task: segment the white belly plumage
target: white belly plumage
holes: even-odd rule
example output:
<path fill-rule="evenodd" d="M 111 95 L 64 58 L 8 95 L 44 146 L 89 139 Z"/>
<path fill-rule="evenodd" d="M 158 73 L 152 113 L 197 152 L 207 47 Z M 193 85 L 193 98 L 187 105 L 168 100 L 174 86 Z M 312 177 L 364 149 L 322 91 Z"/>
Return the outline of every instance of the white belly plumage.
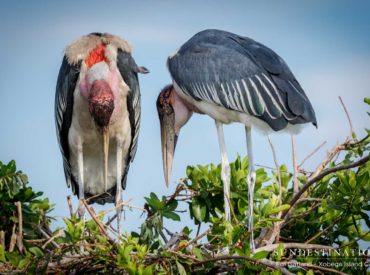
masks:
<path fill-rule="evenodd" d="M 74 98 L 73 119 L 68 135 L 70 154 L 70 162 L 74 178 L 78 181 L 78 159 L 79 141 L 82 146 L 83 158 L 84 192 L 93 195 L 105 193 L 104 176 L 103 147 L 103 140 L 102 133 L 98 131 L 92 118 L 88 110 L 88 103 L 77 91 Z M 123 141 L 122 154 L 122 171 L 126 166 L 126 159 L 131 141 L 131 129 L 127 108 L 123 108 L 116 113 L 113 121 L 109 123 L 109 140 L 108 163 L 108 173 L 107 190 L 115 186 L 117 182 L 121 184 L 121 179 L 116 179 L 117 171 L 116 161 L 117 159 L 117 140 Z M 120 106 L 126 106 L 126 98 L 123 94 L 116 102 Z"/>

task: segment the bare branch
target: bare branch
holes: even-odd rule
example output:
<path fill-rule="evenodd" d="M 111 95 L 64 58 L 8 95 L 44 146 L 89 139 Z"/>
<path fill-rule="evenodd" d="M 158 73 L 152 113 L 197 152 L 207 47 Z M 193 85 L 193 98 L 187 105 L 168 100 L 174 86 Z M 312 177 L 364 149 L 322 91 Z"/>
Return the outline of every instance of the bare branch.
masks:
<path fill-rule="evenodd" d="M 176 247 L 178 248 L 176 250 L 184 248 L 189 246 L 195 243 L 202 238 L 208 234 L 212 229 L 213 228 L 210 228 L 204 232 L 203 233 L 198 235 L 192 240 L 184 245 L 180 247 Z"/>
<path fill-rule="evenodd" d="M 334 227 L 342 217 L 343 216 L 340 216 L 338 217 L 328 226 L 322 230 L 317 233 L 316 234 L 306 241 L 305 240 L 305 244 L 307 244 L 313 241 L 319 237 L 324 233 Z"/>
<path fill-rule="evenodd" d="M 353 128 L 352 122 L 350 117 L 349 114 L 349 113 L 341 97 L 339 95 L 339 99 L 344 110 L 347 117 L 348 123 L 349 121 L 350 132 L 349 139 L 352 139 L 352 134 L 354 133 Z"/>
<path fill-rule="evenodd" d="M 18 227 L 17 244 L 18 248 L 21 253 L 23 250 L 23 226 L 22 209 L 21 202 L 17 201 L 15 204 L 17 208 L 18 218 Z"/>
<path fill-rule="evenodd" d="M 283 213 L 282 218 L 283 218 L 287 215 L 290 210 L 290 209 L 294 207 L 296 203 L 302 195 L 311 185 L 325 177 L 325 176 L 335 172 L 352 168 L 357 167 L 365 163 L 370 160 L 370 155 L 367 156 L 362 158 L 355 162 L 331 168 L 329 168 L 323 171 L 319 174 L 315 176 L 310 178 L 304 185 L 300 191 L 293 197 L 290 203 L 290 208 Z"/>
<path fill-rule="evenodd" d="M 114 242 L 108 234 L 104 227 L 104 226 L 96 216 L 92 209 L 89 208 L 87 203 L 86 200 L 82 199 L 82 201 L 85 207 L 94 221 L 98 226 L 99 230 L 106 236 L 108 240 L 113 246 L 115 248 Z"/>
<path fill-rule="evenodd" d="M 53 237 L 51 236 L 47 233 L 41 228 L 39 228 L 39 230 L 43 236 L 44 235 L 47 239 L 51 239 Z M 51 242 L 55 247 L 60 248 L 60 247 L 54 240 L 53 238 L 51 241 Z"/>
<path fill-rule="evenodd" d="M 14 224 L 12 229 L 12 233 L 10 241 L 9 250 L 9 252 L 13 252 L 14 251 L 15 243 L 16 245 L 17 236 L 15 232 L 16 226 L 16 224 Z"/>
<path fill-rule="evenodd" d="M 306 161 L 322 148 L 327 142 L 325 141 L 318 146 L 309 154 L 305 157 L 299 165 L 298 164 L 299 169 L 302 167 L 305 162 Z"/>

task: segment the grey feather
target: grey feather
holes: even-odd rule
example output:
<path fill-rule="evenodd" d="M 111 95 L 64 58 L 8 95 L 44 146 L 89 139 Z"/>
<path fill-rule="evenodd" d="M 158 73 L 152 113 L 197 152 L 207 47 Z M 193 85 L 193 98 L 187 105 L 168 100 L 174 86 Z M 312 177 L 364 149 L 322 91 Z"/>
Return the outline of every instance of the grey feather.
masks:
<path fill-rule="evenodd" d="M 141 70 L 142 67 L 138 67 L 130 53 L 118 49 L 117 58 L 117 66 L 123 79 L 130 89 L 127 98 L 127 106 L 129 114 L 129 118 L 131 129 L 131 141 L 129 149 L 129 154 L 126 160 L 126 167 L 123 172 L 122 183 L 123 188 L 125 189 L 127 177 L 127 174 L 129 170 L 130 162 L 132 162 L 136 154 L 138 141 L 140 124 L 141 114 L 141 106 L 140 91 L 137 72 Z M 145 68 L 145 73 L 148 72 Z"/>
<path fill-rule="evenodd" d="M 56 89 L 55 100 L 55 117 L 57 137 L 63 158 L 63 166 L 68 187 L 72 186 L 74 194 L 78 193 L 78 185 L 76 180 L 71 173 L 71 168 L 69 160 L 70 154 L 68 142 L 68 135 L 72 120 L 73 105 L 74 97 L 74 92 L 80 71 L 81 62 L 75 65 L 69 64 L 65 55 L 59 72 Z"/>
<path fill-rule="evenodd" d="M 249 38 L 218 30 L 205 30 L 195 35 L 180 48 L 176 54 L 168 59 L 168 68 L 173 79 L 184 92 L 198 101 L 203 100 L 233 110 L 251 115 L 265 121 L 273 130 L 282 130 L 288 123 L 292 124 L 312 122 L 316 126 L 315 114 L 311 104 L 303 90 L 282 58 L 269 48 Z"/>

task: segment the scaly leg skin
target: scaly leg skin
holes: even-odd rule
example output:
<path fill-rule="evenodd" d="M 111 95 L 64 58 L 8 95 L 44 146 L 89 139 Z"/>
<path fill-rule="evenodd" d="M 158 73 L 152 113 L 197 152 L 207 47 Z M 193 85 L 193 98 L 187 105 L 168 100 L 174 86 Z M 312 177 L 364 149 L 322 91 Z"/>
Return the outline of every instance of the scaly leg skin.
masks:
<path fill-rule="evenodd" d="M 120 227 L 121 218 L 122 214 L 122 206 L 120 206 L 122 202 L 122 186 L 121 182 L 122 174 L 122 141 L 118 140 L 117 141 L 117 158 L 116 162 L 117 168 L 117 176 L 116 183 L 117 181 L 116 190 L 116 194 L 115 203 L 117 214 L 117 230 L 119 235 L 121 234 Z"/>
<path fill-rule="evenodd" d="M 82 142 L 79 138 L 78 143 L 78 155 L 77 159 L 78 163 L 78 179 L 79 193 L 78 214 L 80 218 L 84 223 L 85 221 L 85 213 L 86 209 L 83 202 L 84 198 L 84 182 L 83 161 L 83 149 Z M 80 247 L 80 252 L 81 256 L 84 252 L 84 248 L 81 240 Z M 83 235 L 84 234 L 84 230 L 83 229 L 82 234 Z"/>
<path fill-rule="evenodd" d="M 221 154 L 222 169 L 221 176 L 223 183 L 224 188 L 225 220 L 227 221 L 231 221 L 231 212 L 230 207 L 231 209 L 230 194 L 230 175 L 231 175 L 229 163 L 227 156 L 226 145 L 225 145 L 223 129 L 222 123 L 215 121 L 217 130 L 218 138 Z"/>
<path fill-rule="evenodd" d="M 254 191 L 254 187 L 256 178 L 256 174 L 255 172 L 253 159 L 252 144 L 251 131 L 251 127 L 246 126 L 245 128 L 246 132 L 247 146 L 248 162 L 249 160 L 247 181 L 249 190 L 248 195 L 249 199 L 248 216 L 249 217 L 248 224 L 248 228 L 250 232 L 250 249 L 252 254 L 253 254 L 255 249 L 254 238 L 254 231 L 253 233 L 254 228 L 253 215 Z"/>
<path fill-rule="evenodd" d="M 109 129 L 108 127 L 103 129 L 103 152 L 104 170 L 104 180 L 105 192 L 107 191 L 108 173 L 108 162 L 109 144 Z"/>

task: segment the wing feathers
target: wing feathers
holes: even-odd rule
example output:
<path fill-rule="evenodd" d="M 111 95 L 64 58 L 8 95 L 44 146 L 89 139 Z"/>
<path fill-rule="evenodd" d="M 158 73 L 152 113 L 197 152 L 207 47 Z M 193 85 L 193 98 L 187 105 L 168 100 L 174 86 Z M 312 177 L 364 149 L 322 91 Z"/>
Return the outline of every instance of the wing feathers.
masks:
<path fill-rule="evenodd" d="M 292 124 L 311 122 L 316 124 L 315 114 L 310 102 L 283 59 L 267 47 L 251 39 L 227 32 L 216 30 L 207 30 L 197 34 L 182 46 L 176 54 L 168 59 L 168 67 L 173 79 L 184 92 L 196 100 L 203 100 L 233 110 L 249 114 L 265 121 L 274 129 L 281 129 L 286 126 L 288 122 Z"/>

